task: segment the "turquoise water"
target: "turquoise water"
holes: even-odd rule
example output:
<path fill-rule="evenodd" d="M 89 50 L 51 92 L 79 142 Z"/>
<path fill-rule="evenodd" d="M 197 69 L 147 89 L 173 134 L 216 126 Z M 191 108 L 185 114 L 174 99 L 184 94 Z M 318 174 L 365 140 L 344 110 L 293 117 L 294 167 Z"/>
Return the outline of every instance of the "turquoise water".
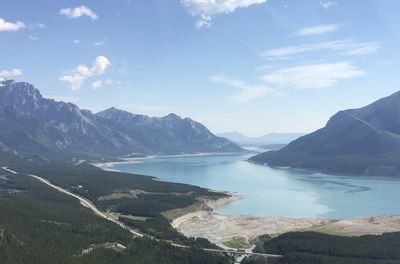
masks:
<path fill-rule="evenodd" d="M 273 169 L 266 166 L 253 164 L 246 161 L 251 155 L 210 155 L 206 156 L 162 157 L 143 159 L 137 164 L 117 164 L 114 168 L 127 172 L 155 176 L 168 181 L 191 184 L 212 189 L 236 192 L 247 198 L 218 208 L 223 213 L 260 216 L 313 217 L 319 216 L 338 219 L 387 214 L 400 214 L 400 180 L 392 179 L 334 176 L 319 173 L 279 169 Z"/>

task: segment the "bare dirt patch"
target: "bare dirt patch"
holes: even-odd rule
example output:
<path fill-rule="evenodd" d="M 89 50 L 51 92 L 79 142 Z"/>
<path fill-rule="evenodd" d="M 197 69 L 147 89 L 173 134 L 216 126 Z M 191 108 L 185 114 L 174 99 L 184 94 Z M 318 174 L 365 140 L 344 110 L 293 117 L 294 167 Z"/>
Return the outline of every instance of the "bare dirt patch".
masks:
<path fill-rule="evenodd" d="M 380 234 L 388 232 L 400 232 L 400 216 L 389 215 L 385 216 L 364 217 L 347 220 L 334 220 L 322 218 L 289 218 L 276 216 L 264 217 L 259 217 L 223 214 L 214 209 L 217 206 L 244 198 L 235 194 L 230 194 L 232 196 L 215 201 L 207 200 L 205 206 L 196 208 L 187 208 L 185 214 L 178 215 L 172 222 L 172 226 L 187 236 L 192 237 L 203 237 L 222 247 L 235 248 L 239 246 L 247 247 L 259 236 L 268 234 L 273 236 L 292 231 L 312 231 L 343 236 L 357 236 L 371 234 Z M 234 242 L 233 246 L 230 242 Z M 246 243 L 241 242 L 246 241 Z"/>
<path fill-rule="evenodd" d="M 87 255 L 91 253 L 94 250 L 98 248 L 103 248 L 113 250 L 117 252 L 121 252 L 125 250 L 126 248 L 127 247 L 123 245 L 118 243 L 110 242 L 106 242 L 108 243 L 98 244 L 92 244 L 89 248 L 82 250 L 81 255 Z"/>
<path fill-rule="evenodd" d="M 252 241 L 257 237 L 266 234 L 274 235 L 292 231 L 302 230 L 317 225 L 324 225 L 332 222 L 330 220 L 319 218 L 304 218 L 300 219 L 280 217 L 260 217 L 233 215 L 227 215 L 220 213 L 214 209 L 218 206 L 244 198 L 236 194 L 230 194 L 230 196 L 216 201 L 207 200 L 207 210 L 201 209 L 189 212 L 178 217 L 172 221 L 172 226 L 187 236 L 192 237 L 201 237 L 206 238 L 212 242 L 226 248 L 226 242 L 232 241 L 239 237 L 247 241 Z"/>
<path fill-rule="evenodd" d="M 311 232 L 312 231 L 320 232 L 334 235 L 349 236 L 357 236 L 371 234 L 375 234 L 377 235 L 388 232 L 400 232 L 400 216 L 388 215 L 384 216 L 364 217 L 347 220 L 342 220 L 334 222 L 324 225 L 310 228 Z"/>

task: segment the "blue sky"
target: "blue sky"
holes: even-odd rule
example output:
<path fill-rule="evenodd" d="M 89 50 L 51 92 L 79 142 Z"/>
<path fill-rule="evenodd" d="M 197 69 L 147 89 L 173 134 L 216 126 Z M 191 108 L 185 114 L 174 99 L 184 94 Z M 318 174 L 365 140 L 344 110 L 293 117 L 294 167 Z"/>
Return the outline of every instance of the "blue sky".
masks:
<path fill-rule="evenodd" d="M 394 0 L 302 0 L 118 0 L 108 1 L 0 0 L 0 78 L 11 78 L 32 83 L 47 97 L 73 102 L 84 108 L 97 111 L 113 106 L 133 112 L 159 116 L 172 112 L 192 118 L 205 124 L 214 132 L 238 131 L 251 136 L 262 135 L 271 132 L 310 132 L 324 125 L 330 116 L 341 109 L 360 107 L 400 89 L 399 59 L 400 33 L 400 1 Z"/>

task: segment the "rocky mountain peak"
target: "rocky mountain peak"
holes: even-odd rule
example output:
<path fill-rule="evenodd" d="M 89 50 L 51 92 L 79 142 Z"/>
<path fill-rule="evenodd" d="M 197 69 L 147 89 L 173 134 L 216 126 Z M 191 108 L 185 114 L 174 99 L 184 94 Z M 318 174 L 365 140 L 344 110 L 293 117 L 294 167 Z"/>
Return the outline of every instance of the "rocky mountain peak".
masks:
<path fill-rule="evenodd" d="M 6 80 L 1 82 L 0 89 L 0 100 L 1 104 L 0 108 L 6 108 L 16 110 L 25 113 L 33 112 L 40 108 L 41 102 L 43 98 L 40 92 L 32 85 L 28 83 L 24 82 L 16 82 L 13 80 Z"/>
<path fill-rule="evenodd" d="M 83 110 L 73 103 L 60 102 L 50 99 L 43 98 L 38 90 L 31 84 L 9 80 L 0 82 L 0 141 L 8 148 L 26 153 L 42 154 L 48 157 L 61 152 L 63 156 L 73 155 L 77 156 L 82 155 L 92 157 L 115 157 L 127 155 L 131 153 L 154 154 L 167 154 L 209 152 L 226 152 L 243 151 L 240 147 L 228 140 L 216 137 L 204 126 L 188 118 L 183 119 L 174 113 L 160 118 L 134 114 L 112 107 L 93 115 L 89 110 Z"/>

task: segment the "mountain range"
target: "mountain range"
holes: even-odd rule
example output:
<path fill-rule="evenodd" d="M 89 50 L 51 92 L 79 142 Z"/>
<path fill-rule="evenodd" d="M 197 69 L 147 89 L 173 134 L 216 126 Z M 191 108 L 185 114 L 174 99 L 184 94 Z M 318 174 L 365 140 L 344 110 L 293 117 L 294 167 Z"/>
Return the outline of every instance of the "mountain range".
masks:
<path fill-rule="evenodd" d="M 218 136 L 223 137 L 235 142 L 240 145 L 255 145 L 259 146 L 277 144 L 287 144 L 296 139 L 306 134 L 302 133 L 270 133 L 263 136 L 257 137 L 248 137 L 238 132 L 229 132 L 227 133 L 221 133 L 217 134 Z"/>
<path fill-rule="evenodd" d="M 361 108 L 341 111 L 330 118 L 325 127 L 292 142 L 281 150 L 265 152 L 250 159 L 255 162 L 267 164 L 271 166 L 287 166 L 297 168 L 316 169 L 323 172 L 356 175 L 400 176 L 400 91 Z"/>
<path fill-rule="evenodd" d="M 0 83 L 0 145 L 7 150 L 20 154 L 36 154 L 44 157 L 68 159 L 73 157 L 88 159 L 127 157 L 131 156 L 163 154 L 179 154 L 209 152 L 240 152 L 244 150 L 231 140 L 216 136 L 203 125 L 188 118 L 182 118 L 172 113 L 163 117 L 151 117 L 144 115 L 133 114 L 113 107 L 97 113 L 82 109 L 74 104 L 43 98 L 38 89 L 29 83 L 3 79 Z"/>

